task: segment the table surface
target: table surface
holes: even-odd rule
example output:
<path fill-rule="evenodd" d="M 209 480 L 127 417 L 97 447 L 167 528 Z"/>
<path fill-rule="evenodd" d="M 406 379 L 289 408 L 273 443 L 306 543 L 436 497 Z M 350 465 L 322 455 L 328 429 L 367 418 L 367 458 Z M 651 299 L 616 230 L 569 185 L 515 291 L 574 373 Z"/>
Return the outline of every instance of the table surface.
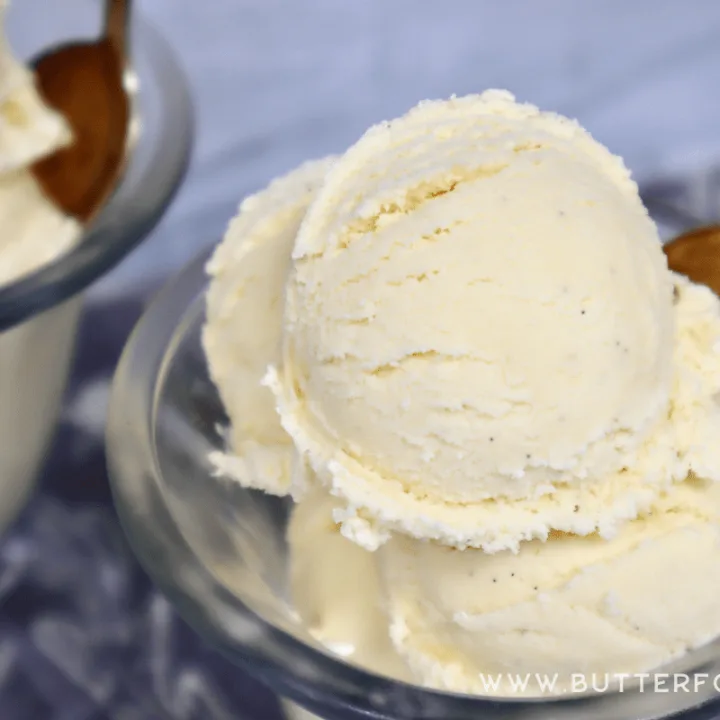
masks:
<path fill-rule="evenodd" d="M 366 0 L 350 4 L 329 0 L 139 0 L 138 5 L 179 49 L 198 103 L 199 135 L 190 175 L 174 206 L 144 245 L 91 291 L 81 327 L 78 354 L 54 446 L 44 471 L 40 492 L 0 545 L 0 714 L 4 720 L 275 720 L 278 716 L 273 696 L 208 649 L 173 613 L 132 559 L 111 508 L 101 438 L 111 375 L 126 336 L 161 280 L 222 233 L 240 198 L 304 159 L 343 149 L 370 123 L 396 115 L 422 98 L 477 91 L 490 86 L 508 87 L 523 98 L 577 117 L 600 139 L 624 156 L 649 192 L 666 195 L 699 217 L 717 216 L 720 205 L 720 99 L 715 82 L 720 75 L 720 4 L 702 0 L 610 0 L 594 4 L 563 0 L 493 2 L 489 0 Z"/>

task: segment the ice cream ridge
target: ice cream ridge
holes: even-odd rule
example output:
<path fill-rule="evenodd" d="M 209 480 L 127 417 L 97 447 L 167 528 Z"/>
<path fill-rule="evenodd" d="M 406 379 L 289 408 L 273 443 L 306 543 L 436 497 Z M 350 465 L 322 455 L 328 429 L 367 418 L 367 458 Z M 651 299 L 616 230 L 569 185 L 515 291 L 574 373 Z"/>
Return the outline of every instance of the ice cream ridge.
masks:
<path fill-rule="evenodd" d="M 289 529 L 294 599 L 316 641 L 365 667 L 439 689 L 501 696 L 508 688 L 488 686 L 487 676 L 504 672 L 559 673 L 558 693 L 572 673 L 634 673 L 653 669 L 720 635 L 720 302 L 710 290 L 670 271 L 657 233 L 625 165 L 575 122 L 517 101 L 506 91 L 491 90 L 478 95 L 423 102 L 399 119 L 378 124 L 341 156 L 308 163 L 244 202 L 209 264 L 210 283 L 203 339 L 209 367 L 230 419 L 227 452 L 214 457 L 219 472 L 248 487 L 294 498 L 295 506 Z M 527 695 L 545 692 L 529 683 Z"/>

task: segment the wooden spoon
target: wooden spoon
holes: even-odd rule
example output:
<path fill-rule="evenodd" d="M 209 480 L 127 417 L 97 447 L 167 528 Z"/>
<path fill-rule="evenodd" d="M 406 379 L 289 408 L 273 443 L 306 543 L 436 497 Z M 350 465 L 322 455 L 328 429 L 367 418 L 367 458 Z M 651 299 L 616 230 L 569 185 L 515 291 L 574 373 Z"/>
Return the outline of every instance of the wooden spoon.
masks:
<path fill-rule="evenodd" d="M 73 144 L 34 164 L 33 171 L 45 193 L 61 210 L 87 224 L 106 202 L 118 183 L 127 162 L 131 103 L 125 85 L 126 72 L 129 68 L 127 49 L 127 37 L 131 5 L 131 0 L 106 0 L 105 31 L 99 41 L 67 44 L 47 51 L 33 62 L 38 88 L 46 103 L 65 117 L 73 133 Z"/>
<path fill-rule="evenodd" d="M 691 230 L 682 234 L 664 246 L 664 250 L 667 256 L 670 269 L 674 271 L 685 275 L 695 282 L 706 285 L 720 296 L 720 225 L 710 225 Z"/>

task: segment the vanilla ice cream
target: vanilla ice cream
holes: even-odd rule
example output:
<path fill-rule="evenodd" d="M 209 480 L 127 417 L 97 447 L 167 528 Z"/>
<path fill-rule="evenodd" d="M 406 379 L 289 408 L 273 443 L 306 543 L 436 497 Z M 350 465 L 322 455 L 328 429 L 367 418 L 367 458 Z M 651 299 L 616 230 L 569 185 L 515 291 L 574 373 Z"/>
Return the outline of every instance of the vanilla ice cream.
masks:
<path fill-rule="evenodd" d="M 510 94 L 497 91 L 448 101 L 424 103 L 399 120 L 373 128 L 335 164 L 299 230 L 288 284 L 283 357 L 271 380 L 284 426 L 320 481 L 343 499 L 343 532 L 371 550 L 389 538 L 389 530 L 495 552 L 556 530 L 612 536 L 621 521 L 637 516 L 664 486 L 683 478 L 706 450 L 683 445 L 676 423 L 674 384 L 672 279 L 655 229 L 623 164 L 572 121 L 515 102 Z"/>
<path fill-rule="evenodd" d="M 5 18 L 9 4 L 7 0 L 0 0 L 0 174 L 23 169 L 70 142 L 71 136 L 68 126 L 60 115 L 45 105 L 36 88 L 33 73 L 15 58 L 5 33 Z"/>
<path fill-rule="evenodd" d="M 510 551 L 488 554 L 478 549 L 459 549 L 397 535 L 375 553 L 366 552 L 342 536 L 332 518 L 334 500 L 328 493 L 297 504 L 288 530 L 293 562 L 292 584 L 298 608 L 311 633 L 328 647 L 364 667 L 404 680 L 409 673 L 418 682 L 437 689 L 485 695 L 513 695 L 509 677 L 530 678 L 522 693 L 532 696 L 543 694 L 537 678 L 558 677 L 552 689 L 557 695 L 568 691 L 574 674 L 599 677 L 641 672 L 659 667 L 720 634 L 720 483 L 689 479 L 659 496 L 649 513 L 625 524 L 613 539 L 556 533 L 547 541 L 536 540 L 523 543 L 518 554 Z M 397 654 L 407 662 L 407 668 L 399 667 Z M 398 654 L 389 650 L 388 633 Z"/>
<path fill-rule="evenodd" d="M 428 686 L 457 692 L 506 695 L 513 693 L 507 679 L 513 674 L 532 678 L 524 691 L 529 695 L 543 694 L 537 678 L 559 676 L 553 692 L 561 694 L 570 690 L 573 674 L 600 677 L 653 670 L 720 635 L 720 484 L 709 481 L 688 481 L 673 486 L 654 503 L 650 512 L 624 525 L 611 541 L 594 535 L 553 534 L 549 540 L 523 543 L 518 553 L 504 552 L 489 555 L 475 549 L 462 550 L 396 536 L 376 554 L 384 575 L 391 638 L 418 681 Z M 495 678 L 502 678 L 498 687 L 491 686 Z"/>
<path fill-rule="evenodd" d="M 528 695 L 543 694 L 536 678 L 558 676 L 553 692 L 566 693 L 574 673 L 583 673 L 588 677 L 641 672 L 661 666 L 720 634 L 720 483 L 692 477 L 659 494 L 647 512 L 623 525 L 610 541 L 596 533 L 582 536 L 553 531 L 548 539 L 520 543 L 519 552 L 505 551 L 489 554 L 474 548 L 461 549 L 397 534 L 376 552 L 365 552 L 344 537 L 334 519 L 339 500 L 316 488 L 295 506 L 288 533 L 292 556 L 292 584 L 297 607 L 311 633 L 329 648 L 341 647 L 359 665 L 381 671 L 377 656 L 385 660 L 384 674 L 404 678 L 388 648 L 383 628 L 419 683 L 439 689 L 480 694 L 517 694 L 508 684 L 510 676 L 530 677 L 522 692 Z M 720 301 L 707 289 L 675 275 L 678 336 L 674 344 L 684 366 L 706 361 L 720 344 Z M 703 437 L 701 427 L 693 436 L 699 444 L 713 444 L 713 436 Z M 717 374 L 717 360 L 709 369 Z M 334 566 L 337 582 L 330 581 Z M 356 603 L 363 611 L 350 611 Z"/>
<path fill-rule="evenodd" d="M 5 16 L 8 5 L 7 0 L 0 0 L 0 229 L 2 233 L 0 241 L 0 284 L 7 284 L 54 260 L 66 252 L 79 238 L 81 231 L 79 223 L 63 214 L 46 198 L 31 171 L 32 164 L 68 144 L 71 139 L 69 127 L 60 115 L 45 105 L 37 90 L 32 72 L 14 58 L 4 31 Z"/>
<path fill-rule="evenodd" d="M 219 468 L 235 477 L 247 486 L 258 487 L 273 494 L 282 495 L 289 493 L 291 469 L 295 452 L 291 440 L 281 427 L 270 390 L 261 384 L 269 363 L 279 361 L 285 286 L 292 248 L 302 218 L 332 162 L 331 158 L 305 164 L 289 175 L 275 181 L 263 192 L 245 199 L 229 228 L 225 240 L 217 249 L 208 265 L 208 271 L 213 278 L 207 297 L 207 322 L 204 326 L 202 339 L 211 374 L 232 422 L 228 439 L 233 455 L 217 454 L 214 459 Z"/>
<path fill-rule="evenodd" d="M 342 536 L 332 518 L 335 501 L 325 490 L 316 489 L 293 508 L 287 535 L 290 551 L 291 576 L 290 581 L 293 600 L 308 632 L 322 645 L 366 668 L 401 680 L 412 681 L 412 676 L 391 643 L 380 574 L 377 569 L 377 553 L 370 553 Z"/>
<path fill-rule="evenodd" d="M 422 104 L 399 120 L 375 127 L 341 157 L 307 164 L 245 202 L 209 265 L 211 278 L 203 340 L 209 367 L 230 419 L 228 450 L 213 457 L 219 472 L 245 485 L 296 499 L 288 531 L 293 598 L 304 627 L 328 650 L 372 670 L 439 689 L 501 696 L 509 690 L 481 680 L 499 673 L 629 673 L 651 670 L 720 634 L 720 310 L 720 301 L 711 291 L 669 271 L 655 229 L 623 164 L 571 121 L 516 102 L 507 92 L 491 91 L 478 96 Z"/>
<path fill-rule="evenodd" d="M 336 500 L 326 493 L 300 502 L 294 510 L 288 534 L 292 555 L 292 585 L 297 606 L 311 633 L 327 647 L 362 666 L 404 680 L 409 673 L 418 682 L 437 689 L 486 695 L 517 694 L 509 685 L 510 677 L 529 678 L 522 692 L 531 696 L 543 694 L 537 678 L 557 678 L 551 691 L 560 694 L 568 691 L 574 674 L 600 677 L 643 672 L 657 667 L 720 635 L 720 483 L 691 480 L 675 485 L 655 501 L 650 512 L 625 524 L 612 540 L 554 532 L 548 541 L 534 540 L 522 544 L 520 551 L 488 554 L 478 549 L 459 549 L 397 535 L 375 553 L 366 552 L 342 536 L 331 517 Z M 408 663 L 406 669 L 398 666 L 398 655 Z M 389 649 L 388 633 L 398 654 Z"/>
<path fill-rule="evenodd" d="M 76 220 L 65 215 L 47 200 L 39 184 L 29 170 L 25 169 L 5 174 L 0 173 L 0 226 L 2 233 L 0 240 L 0 285 L 10 283 L 55 260 L 70 249 L 77 241 L 81 233 L 81 227 Z"/>

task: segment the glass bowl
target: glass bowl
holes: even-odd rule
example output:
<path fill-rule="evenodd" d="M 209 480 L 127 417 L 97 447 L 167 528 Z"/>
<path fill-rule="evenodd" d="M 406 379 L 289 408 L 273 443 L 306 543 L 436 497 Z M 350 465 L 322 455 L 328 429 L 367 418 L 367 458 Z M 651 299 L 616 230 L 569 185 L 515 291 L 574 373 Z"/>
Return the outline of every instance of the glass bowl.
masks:
<path fill-rule="evenodd" d="M 133 19 L 131 46 L 134 73 L 128 78 L 133 96 L 132 144 L 127 172 L 116 192 L 77 245 L 55 261 L 0 289 L 0 437 L 0 532 L 8 525 L 29 495 L 54 428 L 72 360 L 83 290 L 116 264 L 146 236 L 164 212 L 184 176 L 190 153 L 193 130 L 193 114 L 185 77 L 163 38 L 137 15 Z M 61 3 L 44 0 L 26 0 L 11 5 L 7 28 L 14 49 L 23 60 L 32 57 L 39 51 L 63 41 L 96 35 L 101 25 L 101 3 L 90 0 L 65 0 Z"/>
<path fill-rule="evenodd" d="M 661 694 L 626 685 L 624 692 L 589 693 L 544 700 L 492 699 L 437 692 L 372 674 L 327 653 L 308 636 L 294 611 L 289 592 L 285 533 L 289 507 L 287 501 L 249 490 L 214 476 L 207 455 L 223 446 L 224 410 L 208 374 L 199 336 L 204 316 L 205 251 L 159 295 L 135 329 L 120 361 L 113 385 L 107 432 L 108 463 L 114 496 L 122 524 L 142 564 L 186 620 L 234 662 L 282 696 L 320 716 L 334 720 L 409 718 L 432 720 L 607 718 L 622 720 L 662 717 L 702 705 L 717 696 L 719 683 L 712 681 L 720 670 L 720 649 L 717 642 L 689 655 L 666 671 L 682 673 L 708 673 L 708 682 L 699 685 L 696 692 Z M 688 713 L 688 717 L 706 717 L 707 707 Z"/>

